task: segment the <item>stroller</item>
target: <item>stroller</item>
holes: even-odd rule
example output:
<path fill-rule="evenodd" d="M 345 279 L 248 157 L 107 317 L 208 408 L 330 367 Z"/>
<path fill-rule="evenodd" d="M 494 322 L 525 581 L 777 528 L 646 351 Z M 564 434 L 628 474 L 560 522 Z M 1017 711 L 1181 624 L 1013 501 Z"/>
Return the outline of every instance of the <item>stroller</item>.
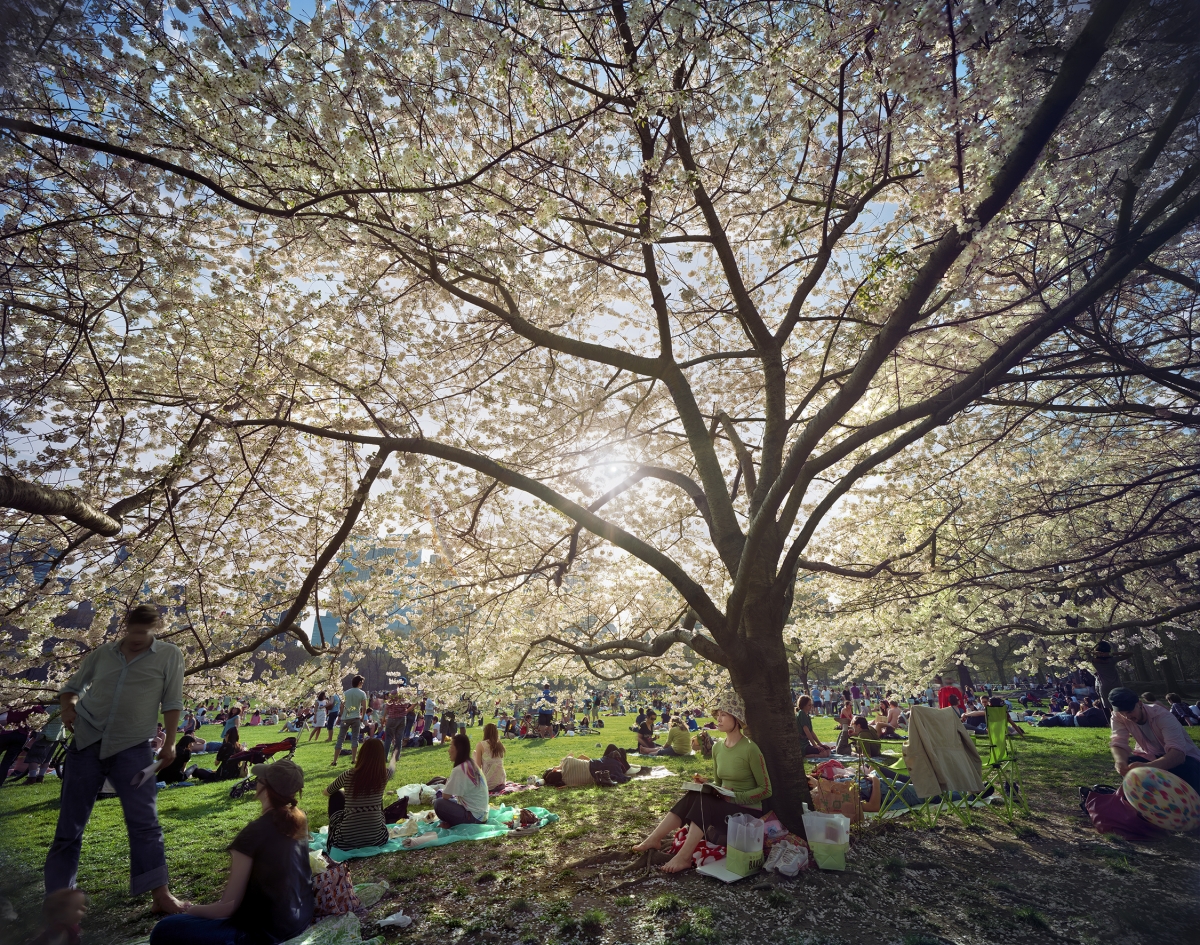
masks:
<path fill-rule="evenodd" d="M 228 761 L 252 765 L 269 763 L 292 758 L 297 748 L 297 739 L 293 736 L 278 742 L 257 745 L 230 756 Z M 253 796 L 257 778 L 252 775 L 240 779 L 231 789 L 229 795 L 231 799 L 238 799 L 249 793 Z M 273 757 L 281 752 L 286 752 L 282 759 Z"/>

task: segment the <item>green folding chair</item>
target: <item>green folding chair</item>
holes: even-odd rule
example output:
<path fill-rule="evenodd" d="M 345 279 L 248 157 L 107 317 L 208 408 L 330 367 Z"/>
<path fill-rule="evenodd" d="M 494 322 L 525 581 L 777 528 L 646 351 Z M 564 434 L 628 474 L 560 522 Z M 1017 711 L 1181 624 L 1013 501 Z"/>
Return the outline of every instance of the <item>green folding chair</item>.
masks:
<path fill-rule="evenodd" d="M 987 749 L 986 757 L 981 750 L 981 757 L 985 771 L 985 792 L 988 786 L 1004 801 L 998 813 L 1011 823 L 1018 809 L 1029 815 L 1030 809 L 1023 793 L 1020 789 L 1020 774 L 1014 737 L 1010 732 L 1010 721 L 1007 707 L 986 707 L 985 712 L 987 732 L 975 736 L 977 741 L 985 742 Z"/>
<path fill-rule="evenodd" d="M 909 783 L 897 780 L 897 775 L 908 775 L 908 769 L 903 757 L 873 756 L 868 752 L 879 740 L 871 736 L 853 736 L 849 739 L 859 750 L 859 757 L 856 762 L 862 774 L 869 770 L 874 772 L 887 787 L 881 789 L 881 800 L 879 814 L 866 814 L 867 819 L 889 819 L 902 816 L 911 816 L 914 823 L 920 826 L 932 826 L 936 824 L 941 808 L 932 798 L 919 799 L 917 804 L 910 803 L 902 794 Z M 900 806 L 891 806 L 898 801 Z"/>

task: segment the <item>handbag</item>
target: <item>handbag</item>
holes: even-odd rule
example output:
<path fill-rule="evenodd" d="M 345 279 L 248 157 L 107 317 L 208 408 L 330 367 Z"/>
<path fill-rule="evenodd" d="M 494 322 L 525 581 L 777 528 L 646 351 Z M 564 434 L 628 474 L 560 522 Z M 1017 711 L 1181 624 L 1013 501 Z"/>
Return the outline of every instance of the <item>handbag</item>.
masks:
<path fill-rule="evenodd" d="M 1128 840 L 1150 840 L 1161 839 L 1167 833 L 1143 818 L 1124 796 L 1122 787 L 1114 793 L 1103 793 L 1096 791 L 1090 791 L 1084 801 L 1084 807 L 1093 826 L 1102 834 L 1114 833 Z"/>
<path fill-rule="evenodd" d="M 408 796 L 404 796 L 386 807 L 383 812 L 385 824 L 393 824 L 406 819 L 408 815 L 407 811 L 409 800 Z"/>
<path fill-rule="evenodd" d="M 364 916 L 366 911 L 355 892 L 347 864 L 330 862 L 327 869 L 313 876 L 313 888 L 315 904 L 314 918 L 342 915 L 351 912 Z"/>

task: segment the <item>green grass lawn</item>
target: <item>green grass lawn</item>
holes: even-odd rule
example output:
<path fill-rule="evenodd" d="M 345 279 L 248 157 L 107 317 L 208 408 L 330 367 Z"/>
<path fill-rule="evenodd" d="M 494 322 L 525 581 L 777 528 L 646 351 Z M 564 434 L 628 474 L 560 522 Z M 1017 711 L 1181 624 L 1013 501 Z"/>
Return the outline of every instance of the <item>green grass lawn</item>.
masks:
<path fill-rule="evenodd" d="M 1194 889 L 1200 888 L 1200 842 L 1190 836 L 1145 848 L 1101 839 L 1078 815 L 1076 785 L 1115 781 L 1104 730 L 1035 729 L 1019 744 L 1024 783 L 1035 813 L 1013 827 L 987 813 L 968 829 L 946 817 L 936 830 L 916 830 L 899 821 L 856 830 L 847 874 L 810 873 L 766 893 L 752 892 L 749 881 L 728 887 L 695 875 L 674 879 L 627 872 L 620 853 L 647 831 L 679 794 L 678 779 L 638 782 L 615 789 L 535 790 L 503 799 L 509 803 L 545 807 L 560 815 L 560 822 L 534 835 L 401 853 L 350 862 L 355 881 L 387 879 L 394 889 L 372 914 L 383 915 L 402 907 L 419 919 L 409 931 L 388 935 L 405 941 L 620 942 L 708 943 L 769 941 L 802 945 L 873 942 L 913 945 L 920 941 L 973 943 L 1102 941 L 1103 928 L 1123 929 L 1124 943 L 1185 941 L 1170 930 L 1195 927 L 1200 920 Z M 253 800 L 230 801 L 229 782 L 161 791 L 158 801 L 174 892 L 197 902 L 215 899 L 224 881 L 228 841 L 260 810 Z M 127 843 L 118 800 L 98 802 L 84 840 L 78 885 L 92 897 L 85 938 L 89 944 L 125 942 L 145 934 L 152 925 L 148 897 L 129 900 Z M 0 791 L 2 891 L 18 908 L 23 924 L 0 931 L 0 942 L 20 942 L 29 936 L 40 895 L 40 869 L 56 823 L 58 782 L 9 787 Z M 631 718 L 607 718 L 603 735 L 507 742 L 506 770 L 512 781 L 538 775 L 568 753 L 596 756 L 607 742 L 632 747 Z M 330 768 L 332 749 L 323 733 L 319 742 L 302 742 L 296 757 L 307 773 L 303 806 L 314 830 L 326 823 L 324 788 L 349 761 Z M 390 789 L 449 773 L 444 747 L 405 751 Z M 699 758 L 659 760 L 682 777 L 707 769 L 711 763 Z M 245 729 L 244 743 L 273 740 L 275 731 Z M 822 717 L 815 720 L 818 736 L 832 741 L 836 724 Z M 597 853 L 612 853 L 610 864 L 578 864 Z M 469 730 L 474 744 L 482 730 Z"/>

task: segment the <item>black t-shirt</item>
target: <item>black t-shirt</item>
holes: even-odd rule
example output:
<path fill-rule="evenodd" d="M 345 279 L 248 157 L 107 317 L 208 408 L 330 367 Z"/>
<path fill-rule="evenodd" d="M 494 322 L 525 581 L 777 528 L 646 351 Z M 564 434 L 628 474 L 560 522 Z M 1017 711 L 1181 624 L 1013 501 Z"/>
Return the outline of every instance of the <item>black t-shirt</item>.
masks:
<path fill-rule="evenodd" d="M 184 768 L 191 762 L 191 751 L 188 745 L 176 747 L 176 754 L 173 761 L 159 773 L 158 780 L 168 783 L 175 783 L 181 781 Z"/>
<path fill-rule="evenodd" d="M 216 754 L 215 761 L 217 765 L 217 774 L 220 779 L 235 779 L 241 776 L 241 762 L 229 760 L 234 755 L 240 753 L 243 749 L 240 744 L 232 745 L 224 741 Z"/>
<path fill-rule="evenodd" d="M 284 835 L 277 827 L 273 813 L 267 813 L 243 828 L 228 849 L 251 857 L 253 863 L 246 890 L 241 903 L 229 920 L 234 926 L 249 933 L 259 942 L 269 945 L 297 936 L 313 922 L 314 902 L 307 844 Z"/>
<path fill-rule="evenodd" d="M 1101 709 L 1095 706 L 1093 706 L 1077 714 L 1075 724 L 1079 727 L 1104 727 L 1108 725 L 1108 720 Z"/>

